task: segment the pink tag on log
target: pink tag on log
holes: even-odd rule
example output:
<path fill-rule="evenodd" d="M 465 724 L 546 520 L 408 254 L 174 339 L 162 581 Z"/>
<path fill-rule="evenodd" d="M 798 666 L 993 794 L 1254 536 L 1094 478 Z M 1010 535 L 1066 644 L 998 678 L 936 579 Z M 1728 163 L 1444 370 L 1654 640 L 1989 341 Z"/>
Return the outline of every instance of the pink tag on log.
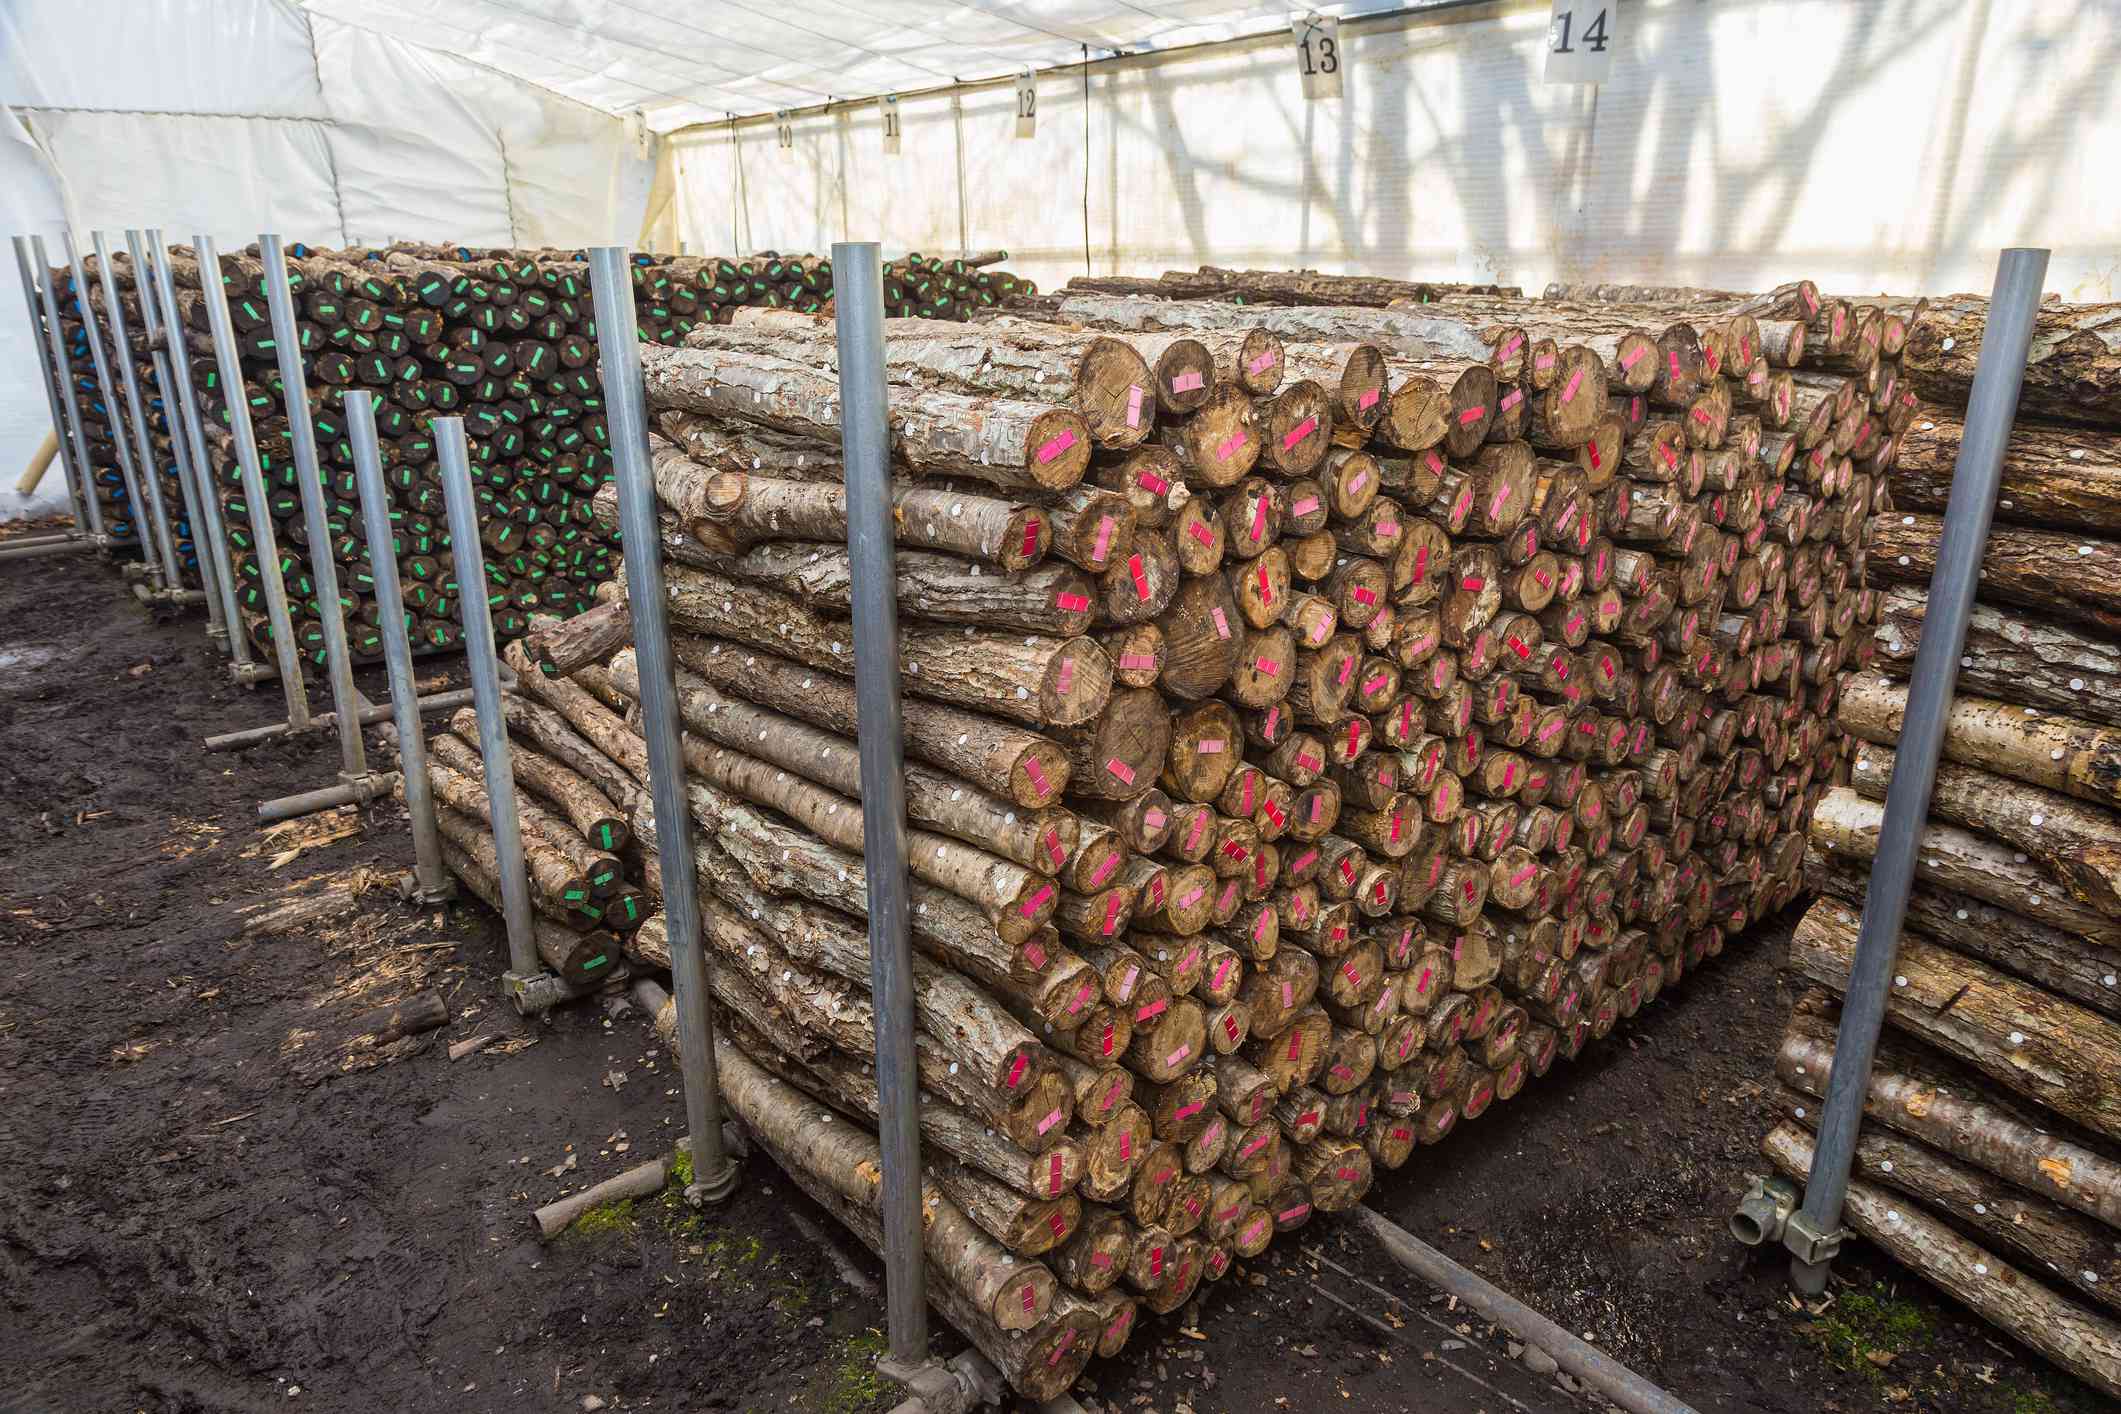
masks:
<path fill-rule="evenodd" d="M 1269 577 L 1266 569 L 1263 564 L 1257 571 L 1257 583 L 1263 607 L 1271 607 L 1274 601 L 1274 596 L 1269 583 Z"/>
<path fill-rule="evenodd" d="M 1221 738 L 1202 739 L 1194 748 L 1197 755 L 1209 755 L 1218 754 L 1224 751 L 1226 746 L 1226 740 Z"/>
<path fill-rule="evenodd" d="M 1031 757 L 1027 757 L 1024 762 L 1026 774 L 1036 789 L 1043 795 L 1049 793 L 1049 785 L 1037 760 Z"/>
<path fill-rule="evenodd" d="M 1279 357 L 1278 352 L 1270 349 L 1256 356 L 1246 366 L 1247 374 L 1255 376 L 1275 365 Z"/>
<path fill-rule="evenodd" d="M 1066 694 L 1070 688 L 1075 668 L 1075 664 L 1072 659 L 1063 661 L 1056 676 L 1056 690 L 1062 694 Z"/>
<path fill-rule="evenodd" d="M 1063 432 L 1046 442 L 1038 449 L 1037 458 L 1041 464 L 1048 464 L 1069 450 L 1075 443 L 1075 436 L 1072 430 Z"/>
<path fill-rule="evenodd" d="M 1121 910 L 1122 899 L 1118 891 L 1108 895 L 1105 919 L 1101 931 L 1101 936 L 1110 936 L 1115 930 Z"/>
<path fill-rule="evenodd" d="M 1459 421 L 1461 425 L 1469 425 L 1478 421 L 1487 414 L 1485 405 L 1478 405 L 1466 409 L 1459 414 Z"/>
<path fill-rule="evenodd" d="M 1170 482 L 1147 470 L 1142 470 L 1137 477 L 1137 485 L 1157 496 L 1164 496 L 1170 490 Z"/>
<path fill-rule="evenodd" d="M 1248 440 L 1247 434 L 1241 429 L 1222 442 L 1216 449 L 1217 459 L 1225 461 L 1233 459 L 1237 453 L 1244 448 Z"/>
<path fill-rule="evenodd" d="M 1283 439 L 1283 448 L 1286 453 L 1310 436 L 1317 426 L 1317 418 L 1309 417 L 1292 429 Z"/>
<path fill-rule="evenodd" d="M 1090 607 L 1090 601 L 1086 595 L 1062 591 L 1055 594 L 1055 605 L 1064 611 L 1072 613 L 1085 611 Z"/>
<path fill-rule="evenodd" d="M 1320 503 L 1317 497 L 1308 495 L 1291 504 L 1290 511 L 1291 517 L 1300 517 L 1305 516 L 1315 511 L 1319 508 Z"/>
<path fill-rule="evenodd" d="M 1214 532 L 1202 521 L 1193 521 L 1188 526 L 1188 534 L 1203 546 L 1213 548 L 1215 544 Z"/>
<path fill-rule="evenodd" d="M 1143 389 L 1139 384 L 1129 386 L 1127 410 L 1127 427 L 1132 428 L 1140 426 L 1143 395 Z"/>
<path fill-rule="evenodd" d="M 1092 558 L 1100 564 L 1104 562 L 1112 539 L 1116 531 L 1116 525 L 1111 515 L 1101 516 L 1093 541 L 1093 553 Z"/>
<path fill-rule="evenodd" d="M 1053 896 L 1053 888 L 1049 885 L 1044 885 L 1020 906 L 1022 915 L 1027 918 L 1034 916 Z"/>
<path fill-rule="evenodd" d="M 1129 574 L 1141 602 L 1146 602 L 1151 596 L 1144 565 L 1141 556 L 1138 552 L 1130 556 L 1128 564 Z"/>
<path fill-rule="evenodd" d="M 1203 385 L 1202 375 L 1197 371 L 1190 371 L 1173 377 L 1170 386 L 1173 394 L 1184 393 L 1199 390 Z"/>
<path fill-rule="evenodd" d="M 1114 852 L 1101 861 L 1091 878 L 1092 887 L 1101 887 L 1120 863 L 1120 853 Z"/>
<path fill-rule="evenodd" d="M 1578 369 L 1572 373 L 1565 386 L 1561 398 L 1562 403 L 1570 402 L 1578 390 L 1579 386 L 1584 375 L 1582 370 Z"/>
<path fill-rule="evenodd" d="M 1130 787 L 1135 781 L 1135 772 L 1130 766 L 1117 758 L 1109 758 L 1106 764 L 1106 771 Z"/>
<path fill-rule="evenodd" d="M 1120 656 L 1117 666 L 1126 671 L 1150 671 L 1155 669 L 1158 663 L 1154 654 L 1128 653 Z"/>
<path fill-rule="evenodd" d="M 1220 639 L 1228 639 L 1231 635 L 1225 612 L 1221 606 L 1214 606 L 1209 613 Z"/>
<path fill-rule="evenodd" d="M 1413 578 L 1413 583 L 1419 585 L 1425 581 L 1426 570 L 1430 549 L 1426 544 L 1417 548 L 1415 559 Z"/>
<path fill-rule="evenodd" d="M 1358 410 L 1366 411 L 1380 400 L 1381 390 L 1377 389 L 1368 389 L 1358 397 Z"/>
<path fill-rule="evenodd" d="M 1256 543 L 1262 538 L 1265 529 L 1267 509 L 1266 496 L 1262 494 L 1254 498 L 1252 519 L 1249 534 L 1249 538 Z"/>

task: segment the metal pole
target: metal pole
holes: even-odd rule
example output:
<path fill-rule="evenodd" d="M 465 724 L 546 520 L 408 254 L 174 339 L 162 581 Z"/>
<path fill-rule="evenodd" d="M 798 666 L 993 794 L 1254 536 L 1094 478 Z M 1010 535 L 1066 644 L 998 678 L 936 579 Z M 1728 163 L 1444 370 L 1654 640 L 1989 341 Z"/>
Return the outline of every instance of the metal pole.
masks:
<path fill-rule="evenodd" d="M 589 255 L 601 374 L 617 489 L 640 690 L 642 731 L 647 750 L 680 1037 L 680 1054 L 695 1178 L 686 1195 L 695 1204 L 721 1201 L 735 1190 L 738 1170 L 722 1144 L 720 1097 L 693 851 L 660 550 L 657 503 L 647 440 L 647 415 L 635 331 L 638 327 L 625 249 L 598 246 Z"/>
<path fill-rule="evenodd" d="M 271 517 L 267 509 L 261 468 L 245 392 L 245 385 L 216 248 L 210 237 L 197 235 L 194 243 L 201 271 L 201 283 L 231 432 L 235 446 L 265 599 L 289 727 L 300 730 L 308 728 L 311 718 Z M 240 622 L 231 622 L 231 635 L 242 632 Z"/>
<path fill-rule="evenodd" d="M 47 332 L 42 306 L 40 278 L 49 278 L 32 265 L 28 237 L 17 235 L 12 239 L 31 330 L 43 373 L 42 381 L 61 466 L 76 521 L 76 534 L 93 534 L 82 488 L 87 485 L 88 468 L 79 443 L 72 439 L 61 400 L 60 383 L 66 376 L 66 364 L 58 342 L 59 332 L 55 321 Z"/>
<path fill-rule="evenodd" d="M 344 399 L 377 603 L 385 608 L 380 618 L 404 797 L 411 817 L 418 897 L 424 902 L 441 902 L 455 892 L 441 857 L 419 708 L 395 556 L 389 550 L 393 538 L 388 517 L 389 495 L 384 482 L 374 417 L 374 394 L 353 390 Z"/>
<path fill-rule="evenodd" d="M 1866 900 L 1803 1207 L 1790 1218 L 1783 1238 L 1792 1255 L 1792 1284 L 1812 1296 L 1823 1292 L 1842 1238 L 1842 1210 L 1908 898 L 1998 490 L 2004 453 L 2018 402 L 2049 252 L 2041 249 L 2005 249 L 1999 263 L 1956 466 Z"/>
<path fill-rule="evenodd" d="M 323 477 L 319 462 L 282 239 L 277 234 L 263 233 L 259 238 L 271 327 L 293 449 L 293 456 L 310 554 L 309 561 L 323 631 L 327 671 L 341 756 L 341 778 L 352 779 L 367 774 L 365 755 L 333 547 L 333 538 L 323 502 Z"/>
<path fill-rule="evenodd" d="M 463 418 L 447 417 L 433 420 L 460 599 L 464 644 L 477 718 L 485 786 L 490 807 L 510 959 L 509 972 L 503 978 L 503 993 L 514 995 L 543 971 L 534 943 L 534 928 L 491 618 Z"/>
<path fill-rule="evenodd" d="M 152 536 L 145 541 L 151 561 L 159 546 L 162 587 L 173 592 L 183 587 L 154 453 L 153 441 L 140 395 L 133 348 L 118 291 L 115 272 L 104 231 L 92 231 L 92 242 L 99 264 L 99 274 L 113 346 L 117 352 L 119 377 L 137 456 L 140 483 L 145 492 Z"/>
<path fill-rule="evenodd" d="M 202 749 L 211 752 L 238 750 L 288 738 L 295 734 L 284 721 L 203 738 Z M 415 698 L 415 706 L 421 715 L 455 711 L 474 704 L 473 694 L 467 689 L 456 689 Z M 369 705 L 360 709 L 356 716 L 364 727 L 393 722 L 394 708 L 390 705 Z M 329 712 L 312 718 L 312 729 L 336 729 Z M 514 686 L 514 677 L 504 667 L 502 681 L 505 690 Z"/>
<path fill-rule="evenodd" d="M 127 497 L 126 516 L 132 523 L 150 575 L 159 578 L 151 537 L 151 528 L 143 522 L 144 502 L 100 331 L 89 294 L 85 268 L 70 229 L 63 236 L 74 294 L 96 378 L 98 399 L 110 428 Z"/>
<path fill-rule="evenodd" d="M 79 477 L 79 488 L 88 517 L 85 526 L 103 549 L 109 549 L 99 504 L 95 492 L 93 469 L 82 428 L 70 361 L 66 356 L 61 320 L 49 261 L 41 235 L 28 239 L 56 384 L 65 414 L 65 434 L 74 449 Z"/>
<path fill-rule="evenodd" d="M 883 1177 L 881 1192 L 890 1355 L 904 1367 L 927 1360 L 926 1298 L 922 1235 L 917 1081 L 910 953 L 894 532 L 891 498 L 880 246 L 869 241 L 833 244 L 843 447 L 847 501 L 864 838 Z"/>
<path fill-rule="evenodd" d="M 141 230 L 131 227 L 124 232 L 127 249 L 133 263 L 136 295 L 142 312 L 143 337 L 150 354 L 161 409 L 177 471 L 181 499 L 207 607 L 209 637 L 218 637 L 222 619 L 222 606 L 217 584 L 218 578 L 201 536 L 201 503 L 185 427 L 177 403 L 172 366 L 153 282 L 154 266 L 147 258 Z"/>
<path fill-rule="evenodd" d="M 180 472 L 186 473 L 193 541 L 209 601 L 209 636 L 224 643 L 239 666 L 251 663 L 247 637 L 234 630 L 236 610 L 219 504 L 195 394 L 187 343 L 160 230 L 152 227 L 144 233 L 152 271 L 152 289 L 143 294 L 143 303 L 159 308 L 161 325 L 166 334 L 157 356 L 169 365 L 166 378 L 158 362 L 158 378 L 162 378 L 166 417 L 172 418 L 172 441 L 180 446 Z"/>

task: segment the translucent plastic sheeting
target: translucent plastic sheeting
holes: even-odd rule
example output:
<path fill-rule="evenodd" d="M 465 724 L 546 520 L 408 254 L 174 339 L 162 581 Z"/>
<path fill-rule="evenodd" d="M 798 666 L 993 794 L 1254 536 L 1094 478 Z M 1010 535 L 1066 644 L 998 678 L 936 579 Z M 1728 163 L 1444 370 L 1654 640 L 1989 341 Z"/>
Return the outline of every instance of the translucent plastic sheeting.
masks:
<path fill-rule="evenodd" d="M 1550 280 L 1646 280 L 1754 290 L 1806 275 L 1837 293 L 1985 291 L 1999 247 L 2029 243 L 2053 248 L 2049 287 L 2072 299 L 2113 298 L 2121 192 L 2106 171 L 2121 146 L 2121 5 L 2112 0 L 2026 0 L 2008 5 L 1938 0 L 1771 0 L 1703 6 L 1690 0 L 1627 0 L 1611 82 L 1595 87 L 1543 83 L 1548 7 L 1472 8 L 1343 26 L 1345 97 L 1306 102 L 1289 36 L 1090 66 L 1086 138 L 1082 70 L 1040 76 L 1036 137 L 1016 140 L 1010 86 L 929 96 L 901 100 L 902 151 L 886 156 L 874 106 L 794 119 L 792 148 L 779 149 L 773 123 L 701 125 L 666 138 L 674 196 L 669 234 L 694 250 L 821 250 L 833 240 L 882 237 L 893 251 L 1007 248 L 1013 268 L 1047 287 L 1086 270 L 1140 274 L 1205 264 L 1326 269 L 1519 284 L 1534 294 Z"/>
<path fill-rule="evenodd" d="M 69 214 L 78 233 L 157 224 L 173 242 L 202 231 L 235 249 L 267 230 L 318 244 L 379 243 L 402 238 L 498 245 L 633 243 L 654 165 L 640 153 L 624 121 L 466 59 L 306 11 L 289 0 L 13 0 L 0 6 L 0 233 L 42 233 L 57 260 Z M 12 481 L 49 428 L 12 268 L 0 293 L 0 519 L 22 512 Z"/>
<path fill-rule="evenodd" d="M 1077 61 L 1087 47 L 1093 56 L 1164 49 L 1286 29 L 1290 6 L 1225 0 L 829 0 L 408 0 L 302 0 L 310 11 L 449 51 L 610 112 L 640 112 L 655 131 L 711 120 L 939 86 Z M 1323 14 L 1358 15 L 1411 7 L 1385 0 L 1316 5 Z"/>

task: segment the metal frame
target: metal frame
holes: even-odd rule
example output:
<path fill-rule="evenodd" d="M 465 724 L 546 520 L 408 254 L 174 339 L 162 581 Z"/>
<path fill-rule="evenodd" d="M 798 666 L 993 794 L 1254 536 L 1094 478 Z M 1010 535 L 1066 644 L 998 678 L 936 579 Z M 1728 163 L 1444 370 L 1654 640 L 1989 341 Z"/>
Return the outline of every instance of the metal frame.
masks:
<path fill-rule="evenodd" d="M 59 536 L 36 536 L 33 543 L 44 545 L 43 554 L 63 549 L 103 548 L 100 514 L 87 480 L 87 460 L 76 417 L 72 417 L 70 379 L 48 293 L 49 272 L 40 262 L 32 264 L 30 237 L 16 235 L 13 242 L 32 338 L 40 361 L 43 385 L 61 471 L 65 479 L 75 522 L 74 529 Z M 18 542 L 0 550 L 0 555 L 38 552 Z"/>
<path fill-rule="evenodd" d="M 166 416 L 172 416 L 186 452 L 179 471 L 187 475 L 194 548 L 199 552 L 202 582 L 208 597 L 208 637 L 223 646 L 238 667 L 248 669 L 252 662 L 248 638 L 239 631 L 224 524 L 192 378 L 190 357 L 161 230 L 151 227 L 144 232 L 145 248 L 151 255 L 152 286 L 142 300 L 151 308 L 158 304 L 163 335 L 156 356 L 167 363 L 167 371 L 158 363 Z M 136 260 L 136 286 L 142 283 L 135 232 L 127 232 Z"/>
<path fill-rule="evenodd" d="M 222 610 L 215 569 L 208 561 L 200 531 L 200 506 L 188 434 L 173 392 L 173 376 L 166 334 L 153 285 L 154 267 L 145 255 L 141 230 L 131 227 L 123 235 L 133 266 L 136 297 L 141 309 L 143 342 L 148 350 L 163 418 L 167 424 L 182 504 L 191 533 L 194 556 L 198 560 L 202 591 L 189 591 L 182 588 L 182 566 L 175 561 L 174 535 L 170 535 L 171 579 L 168 593 L 173 602 L 193 602 L 202 598 L 208 608 L 208 637 L 213 637 L 220 622 Z"/>
<path fill-rule="evenodd" d="M 85 332 L 98 389 L 117 453 L 121 478 L 126 489 L 128 517 L 136 525 L 136 545 L 142 551 L 145 573 L 159 579 L 159 568 L 155 562 L 152 535 L 117 392 L 111 375 L 100 326 L 87 292 L 89 288 L 85 268 L 70 229 L 62 235 L 74 296 Z"/>
<path fill-rule="evenodd" d="M 1795 1207 L 1794 1184 L 1757 1182 L 1731 1221 L 1733 1235 L 1750 1244 L 1777 1240 L 1790 1251 L 1792 1285 L 1809 1296 L 1823 1293 L 1847 1231 L 1841 1219 L 1906 910 L 2001 477 L 2002 463 L 2021 389 L 2049 251 L 2014 247 L 2003 252 L 1995 280 L 1925 614 L 1851 972 L 1846 989 L 1816 1147 L 1800 1207 Z"/>
<path fill-rule="evenodd" d="M 181 578 L 150 433 L 139 388 L 132 341 L 117 287 L 116 277 L 105 232 L 98 230 L 91 232 L 92 247 L 99 263 L 98 275 L 103 294 L 112 350 L 117 354 L 118 374 L 136 457 L 137 486 L 145 494 L 149 523 L 143 530 L 143 544 L 152 571 L 159 555 L 159 572 L 152 574 L 159 600 L 182 593 Z"/>
<path fill-rule="evenodd" d="M 480 752 L 498 868 L 510 964 L 501 981 L 501 991 L 525 1011 L 523 989 L 544 974 L 534 941 L 534 923 L 522 843 L 510 746 L 507 734 L 473 487 L 463 418 L 451 416 L 432 420 L 457 578 L 464 641 L 476 711 Z"/>
<path fill-rule="evenodd" d="M 695 1175 L 685 1194 L 694 1205 L 720 1201 L 734 1193 L 739 1173 L 722 1142 L 720 1097 L 691 832 L 662 569 L 657 503 L 647 439 L 647 420 L 627 250 L 601 246 L 590 252 L 590 274 L 599 347 L 599 362 L 616 481 L 639 680 L 643 736 L 647 751 L 680 1039 L 679 1049 Z"/>

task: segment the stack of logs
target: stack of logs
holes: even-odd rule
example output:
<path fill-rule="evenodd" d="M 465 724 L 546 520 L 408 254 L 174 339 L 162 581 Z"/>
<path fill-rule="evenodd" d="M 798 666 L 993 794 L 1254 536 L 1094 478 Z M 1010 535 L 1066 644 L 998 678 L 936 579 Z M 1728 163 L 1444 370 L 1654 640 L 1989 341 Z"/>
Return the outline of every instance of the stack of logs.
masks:
<path fill-rule="evenodd" d="M 1863 548 L 1876 483 L 1853 454 L 1886 418 L 1839 353 L 1813 354 L 1831 328 L 1808 286 L 1688 316 L 1485 297 L 1410 310 L 1068 298 L 1046 320 L 892 321 L 888 336 L 911 887 L 933 1295 L 1025 1395 L 1048 1396 L 1125 1341 L 1139 1309 L 1168 1312 L 1311 1215 L 1357 1202 L 1373 1179 L 1581 1050 L 1800 889 L 1804 819 L 1846 764 L 1831 718 L 1843 668 L 1870 653 Z M 874 1241 L 876 1093 L 834 329 L 786 311 L 748 311 L 643 356 L 703 913 L 730 1102 L 794 1179 Z M 639 692 L 623 583 L 596 609 L 532 639 L 539 688 L 619 701 Z M 668 965 L 670 940 L 654 918 L 627 943 L 636 966 Z M 587 735 L 616 759 L 641 759 L 640 739 L 607 719 Z M 650 852 L 661 836 L 640 799 L 630 823 Z"/>
<path fill-rule="evenodd" d="M 2121 880 L 2121 392 L 2121 306 L 2042 306 L 1935 783 L 1866 1112 L 1876 1123 L 1859 1144 L 1846 1216 L 1857 1230 L 2024 1343 L 2119 1399 L 2121 1392 Z M 1875 673 L 1846 683 L 1838 720 L 1856 741 L 1850 786 L 1826 795 L 1812 818 L 1810 876 L 1824 896 L 1804 918 L 1793 945 L 1793 966 L 1825 989 L 1800 1001 L 1777 1062 L 1791 1118 L 1769 1136 L 1766 1153 L 1785 1172 L 1803 1178 L 1835 1043 L 1836 996 L 1845 989 L 1880 827 L 1986 312 L 1984 300 L 1960 297 L 1935 303 L 1911 328 L 1898 372 L 1917 404 L 1888 481 L 1894 506 L 1873 523 L 1872 575 L 1886 590 Z"/>
<path fill-rule="evenodd" d="M 609 478 L 592 305 L 582 251 L 515 251 L 403 243 L 338 251 L 292 246 L 289 266 L 339 574 L 356 657 L 376 657 L 382 641 L 340 398 L 349 387 L 374 391 L 409 627 L 417 650 L 456 645 L 455 595 L 431 417 L 464 416 L 478 492 L 497 636 L 505 641 L 525 634 L 532 614 L 578 613 L 613 572 L 613 537 L 593 522 L 588 498 Z M 221 258 L 281 564 L 304 653 L 321 664 L 324 639 L 256 247 Z M 828 309 L 832 288 L 830 260 L 766 253 L 745 259 L 637 255 L 631 265 L 641 338 L 670 344 L 745 307 Z M 193 253 L 179 246 L 170 261 L 215 465 L 210 469 L 234 560 L 233 579 L 249 633 L 262 644 L 269 638 L 262 579 Z M 954 260 L 911 256 L 891 269 L 903 309 L 959 320 L 1028 288 L 987 253 Z M 112 440 L 111 400 L 97 388 L 82 323 L 62 318 L 98 492 L 117 541 L 138 543 L 146 512 L 128 506 Z M 155 386 L 132 264 L 123 253 L 112 259 L 146 405 L 146 418 L 180 559 L 196 575 L 196 555 L 169 439 L 174 402 Z M 96 258 L 88 258 L 89 301 L 108 342 L 111 328 Z M 69 272 L 52 272 L 66 312 L 79 310 Z"/>

